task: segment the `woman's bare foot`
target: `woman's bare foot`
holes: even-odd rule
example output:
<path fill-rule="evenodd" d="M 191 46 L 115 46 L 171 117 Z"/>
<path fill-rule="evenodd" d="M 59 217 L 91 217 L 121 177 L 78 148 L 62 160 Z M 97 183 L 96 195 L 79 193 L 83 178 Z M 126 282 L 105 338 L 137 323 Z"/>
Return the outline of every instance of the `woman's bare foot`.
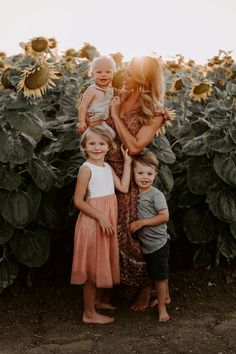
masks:
<path fill-rule="evenodd" d="M 150 287 L 145 287 L 147 288 L 142 288 L 139 293 L 138 298 L 135 302 L 131 307 L 131 311 L 132 310 L 136 312 L 142 312 L 146 310 L 149 306 L 150 299 L 151 289 Z"/>
<path fill-rule="evenodd" d="M 88 323 L 99 324 L 106 324 L 111 323 L 115 320 L 113 319 L 115 318 L 103 315 L 102 315 L 96 312 L 92 313 L 94 314 L 85 314 L 84 312 L 82 320 L 85 323 L 90 324 Z"/>
<path fill-rule="evenodd" d="M 152 307 L 152 308 L 157 306 L 158 304 L 158 300 L 159 299 L 155 298 L 151 300 L 150 303 L 150 307 Z M 166 305 L 170 304 L 171 302 L 170 296 L 168 299 L 167 297 L 165 304 L 166 302 Z"/>
<path fill-rule="evenodd" d="M 112 310 L 116 310 L 116 307 L 109 303 L 103 302 L 97 302 L 99 303 L 95 303 L 95 308 L 98 309 L 103 309 Z"/>

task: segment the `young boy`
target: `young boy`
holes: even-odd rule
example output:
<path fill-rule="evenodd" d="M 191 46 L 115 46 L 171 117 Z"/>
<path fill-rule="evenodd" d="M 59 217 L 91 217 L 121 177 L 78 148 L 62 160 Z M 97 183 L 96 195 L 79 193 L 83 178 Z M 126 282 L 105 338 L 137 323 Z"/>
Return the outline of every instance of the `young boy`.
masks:
<path fill-rule="evenodd" d="M 167 226 L 166 224 L 169 218 L 169 213 L 165 196 L 161 191 L 154 187 L 152 185 L 157 175 L 158 162 L 155 156 L 150 150 L 146 152 L 143 152 L 133 158 L 134 179 L 139 189 L 138 202 L 138 212 L 137 214 L 138 220 L 134 221 L 130 226 L 131 233 L 137 231 L 137 236 L 140 241 L 147 267 L 147 270 L 150 277 L 154 282 L 158 301 L 159 321 L 166 321 L 170 319 L 166 308 L 166 303 L 170 302 L 168 287 L 168 279 L 169 267 L 168 263 L 169 255 L 169 249 L 170 237 L 167 232 Z"/>

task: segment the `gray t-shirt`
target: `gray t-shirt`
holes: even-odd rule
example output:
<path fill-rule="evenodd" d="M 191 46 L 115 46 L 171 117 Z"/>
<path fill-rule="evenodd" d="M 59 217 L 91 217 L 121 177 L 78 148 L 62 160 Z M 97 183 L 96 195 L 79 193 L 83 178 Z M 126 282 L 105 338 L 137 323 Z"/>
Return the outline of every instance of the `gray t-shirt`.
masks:
<path fill-rule="evenodd" d="M 138 210 L 137 215 L 138 219 L 144 219 L 153 217 L 157 215 L 160 210 L 168 208 L 165 196 L 161 191 L 156 188 L 152 186 L 150 190 L 146 192 L 139 193 L 138 198 Z M 162 224 L 157 226 L 146 226 L 137 231 L 137 235 L 141 244 L 143 254 L 147 254 L 152 253 L 163 247 L 167 241 L 170 237 L 167 232 L 167 224 Z"/>

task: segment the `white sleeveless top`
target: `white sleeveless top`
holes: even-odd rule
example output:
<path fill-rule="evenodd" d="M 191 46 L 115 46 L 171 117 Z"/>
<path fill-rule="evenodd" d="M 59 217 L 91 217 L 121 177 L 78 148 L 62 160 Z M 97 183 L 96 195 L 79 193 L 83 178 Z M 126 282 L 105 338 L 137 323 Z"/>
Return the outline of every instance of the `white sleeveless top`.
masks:
<path fill-rule="evenodd" d="M 91 176 L 88 185 L 87 194 L 87 198 L 92 198 L 104 196 L 114 194 L 115 192 L 114 182 L 112 173 L 112 169 L 108 163 L 104 162 L 104 166 L 98 166 L 87 161 L 85 162 L 84 162 L 82 166 L 86 166 L 90 169 L 91 173 Z"/>

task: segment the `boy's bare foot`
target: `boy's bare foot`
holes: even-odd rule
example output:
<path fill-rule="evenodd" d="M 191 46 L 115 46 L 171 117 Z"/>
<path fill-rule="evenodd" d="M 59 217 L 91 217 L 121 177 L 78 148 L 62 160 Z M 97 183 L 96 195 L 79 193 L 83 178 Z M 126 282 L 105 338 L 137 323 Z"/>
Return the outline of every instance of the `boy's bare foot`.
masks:
<path fill-rule="evenodd" d="M 109 303 L 103 302 L 97 302 L 99 303 L 95 303 L 95 308 L 98 309 L 103 309 L 112 310 L 116 310 L 116 307 Z"/>
<path fill-rule="evenodd" d="M 150 302 L 150 307 L 152 307 L 152 308 L 157 306 L 158 304 L 158 300 L 156 297 L 154 300 L 153 298 Z M 171 303 L 171 299 L 169 298 L 167 298 L 165 303 L 167 304 L 167 305 Z"/>
<path fill-rule="evenodd" d="M 86 315 L 84 312 L 82 320 L 85 323 L 90 324 L 88 323 L 99 324 L 106 324 L 111 323 L 115 320 L 113 319 L 115 318 L 107 316 L 99 314 L 99 313 L 96 312 L 91 315 Z"/>
<path fill-rule="evenodd" d="M 159 313 L 158 320 L 161 322 L 165 322 L 169 320 L 170 319 L 169 314 L 168 314 L 166 309 L 164 307 L 163 309 L 159 309 Z"/>

